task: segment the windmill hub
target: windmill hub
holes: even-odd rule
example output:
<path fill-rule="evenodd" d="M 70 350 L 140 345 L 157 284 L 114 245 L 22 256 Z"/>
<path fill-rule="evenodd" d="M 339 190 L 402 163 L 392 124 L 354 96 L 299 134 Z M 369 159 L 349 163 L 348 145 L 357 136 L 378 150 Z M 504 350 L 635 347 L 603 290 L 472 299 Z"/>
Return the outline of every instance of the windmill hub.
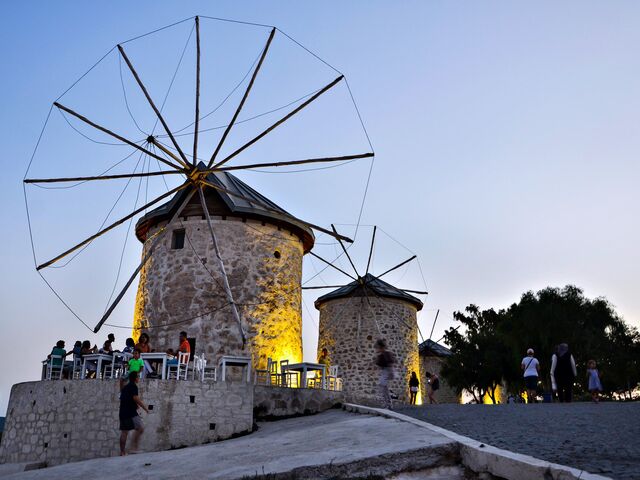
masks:
<path fill-rule="evenodd" d="M 148 143 L 153 144 L 155 143 L 155 137 L 153 135 L 149 135 L 146 140 Z"/>

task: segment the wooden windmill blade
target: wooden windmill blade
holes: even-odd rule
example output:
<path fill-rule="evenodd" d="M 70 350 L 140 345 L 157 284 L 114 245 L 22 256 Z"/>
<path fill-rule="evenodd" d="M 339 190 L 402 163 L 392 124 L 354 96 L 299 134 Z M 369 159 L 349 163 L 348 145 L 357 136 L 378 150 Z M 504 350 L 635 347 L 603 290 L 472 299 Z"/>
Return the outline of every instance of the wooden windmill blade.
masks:
<path fill-rule="evenodd" d="M 187 158 L 177 142 L 172 132 L 160 111 L 156 106 L 134 67 L 130 60 L 126 54 L 122 45 L 116 45 L 119 51 L 143 93 L 149 104 L 153 110 L 176 149 L 179 153 L 184 167 L 188 169 L 189 165 Z"/>
<path fill-rule="evenodd" d="M 239 104 L 231 120 L 227 126 L 216 147 L 207 165 L 210 167 L 214 162 L 230 131 L 234 125 L 254 84 L 256 78 L 268 51 L 277 29 L 273 28 L 270 33 L 266 44 L 255 68 L 249 83 Z"/>

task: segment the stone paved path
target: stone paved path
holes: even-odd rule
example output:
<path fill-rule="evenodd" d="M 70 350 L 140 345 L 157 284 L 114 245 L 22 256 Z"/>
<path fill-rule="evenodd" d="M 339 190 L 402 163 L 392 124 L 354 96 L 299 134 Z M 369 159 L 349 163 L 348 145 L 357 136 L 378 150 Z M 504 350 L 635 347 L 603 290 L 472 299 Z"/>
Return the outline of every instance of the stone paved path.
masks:
<path fill-rule="evenodd" d="M 497 447 L 618 479 L 640 479 L 640 402 L 628 403 L 593 403 L 513 405 L 432 405 L 399 409 L 399 412 Z"/>

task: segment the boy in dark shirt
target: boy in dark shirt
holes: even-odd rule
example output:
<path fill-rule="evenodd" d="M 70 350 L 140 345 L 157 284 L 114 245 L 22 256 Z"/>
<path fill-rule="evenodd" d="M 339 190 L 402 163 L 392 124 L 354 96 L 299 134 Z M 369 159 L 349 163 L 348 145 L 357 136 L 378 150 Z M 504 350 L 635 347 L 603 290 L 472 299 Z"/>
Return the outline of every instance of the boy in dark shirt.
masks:
<path fill-rule="evenodd" d="M 132 450 L 133 454 L 137 451 L 140 437 L 144 430 L 142 419 L 138 414 L 138 406 L 148 413 L 148 408 L 139 398 L 137 385 L 138 379 L 138 372 L 130 372 L 129 377 L 129 383 L 121 390 L 119 415 L 121 435 L 120 436 L 120 456 L 126 455 L 125 449 L 129 431 L 134 430 Z"/>

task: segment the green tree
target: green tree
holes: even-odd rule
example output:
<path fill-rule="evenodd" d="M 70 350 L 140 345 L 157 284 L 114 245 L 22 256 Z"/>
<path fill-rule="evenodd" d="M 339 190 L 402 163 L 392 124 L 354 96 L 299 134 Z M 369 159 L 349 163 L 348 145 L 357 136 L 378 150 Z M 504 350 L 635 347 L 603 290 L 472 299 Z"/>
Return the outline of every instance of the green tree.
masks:
<path fill-rule="evenodd" d="M 454 318 L 460 322 L 462 329 L 449 329 L 445 334 L 445 340 L 452 350 L 443 370 L 443 375 L 457 391 L 468 390 L 480 402 L 486 393 L 495 401 L 495 389 L 503 380 L 507 381 L 510 391 L 522 392 L 523 384 L 520 362 L 528 348 L 533 348 L 541 364 L 540 377 L 546 389 L 550 390 L 549 372 L 552 354 L 559 343 L 568 343 L 578 368 L 578 392 L 587 390 L 586 367 L 588 360 L 595 359 L 602 374 L 602 382 L 607 395 L 615 392 L 630 398 L 631 392 L 640 383 L 640 336 L 637 330 L 625 324 L 605 298 L 588 299 L 578 287 L 568 285 L 561 289 L 549 287 L 535 293 L 531 291 L 524 293 L 519 301 L 505 310 L 480 310 L 475 304 L 467 307 L 464 313 L 454 312 Z"/>

